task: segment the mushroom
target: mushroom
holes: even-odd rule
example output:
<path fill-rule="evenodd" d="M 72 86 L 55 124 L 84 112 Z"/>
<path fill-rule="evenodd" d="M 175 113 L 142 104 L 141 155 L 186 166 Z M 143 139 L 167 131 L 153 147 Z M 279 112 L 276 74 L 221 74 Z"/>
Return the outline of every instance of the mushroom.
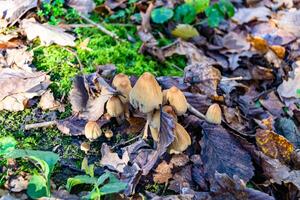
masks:
<path fill-rule="evenodd" d="M 109 140 L 113 137 L 113 133 L 112 130 L 106 130 L 104 133 L 105 137 Z"/>
<path fill-rule="evenodd" d="M 106 109 L 108 114 L 112 117 L 117 117 L 121 116 L 124 112 L 124 108 L 122 103 L 119 97 L 115 96 L 113 96 L 107 101 L 106 105 Z"/>
<path fill-rule="evenodd" d="M 156 110 L 153 115 L 151 120 L 149 124 L 150 130 L 152 137 L 154 140 L 154 141 L 158 142 L 159 140 L 160 123 L 161 118 L 160 115 L 160 110 Z"/>
<path fill-rule="evenodd" d="M 98 124 L 96 123 L 98 122 L 93 121 L 89 121 L 85 126 L 85 134 L 86 138 L 87 138 L 91 141 L 96 139 L 101 136 L 102 132 Z"/>
<path fill-rule="evenodd" d="M 172 116 L 177 123 L 177 116 L 173 109 L 173 107 L 169 105 L 164 105 L 166 106 L 163 106 L 162 110 Z"/>
<path fill-rule="evenodd" d="M 132 88 L 131 83 L 127 75 L 121 73 L 117 75 L 113 78 L 112 84 L 116 89 L 117 91 L 121 93 L 121 95 L 119 95 L 120 100 L 124 103 L 124 104 L 129 102 L 129 94 Z"/>
<path fill-rule="evenodd" d="M 208 109 L 206 113 L 206 121 L 207 121 L 214 124 L 221 124 L 222 116 L 222 114 L 220 106 L 217 104 L 215 103 L 211 105 Z"/>
<path fill-rule="evenodd" d="M 172 154 L 178 154 L 184 151 L 188 148 L 189 145 L 191 145 L 191 140 L 190 136 L 187 132 L 183 126 L 176 122 L 174 132 L 175 137 L 174 140 L 169 147 L 169 153 Z"/>
<path fill-rule="evenodd" d="M 143 113 L 147 113 L 151 112 L 156 109 L 160 109 L 159 108 L 162 103 L 163 97 L 161 89 L 155 78 L 151 73 L 147 72 L 145 72 L 137 81 L 133 88 L 132 89 L 129 95 L 131 105 L 136 109 L 140 109 L 138 110 Z"/>
<path fill-rule="evenodd" d="M 81 142 L 80 149 L 85 152 L 86 155 L 90 149 L 90 144 L 87 142 L 83 142 L 82 144 Z"/>
<path fill-rule="evenodd" d="M 155 78 L 151 73 L 147 72 L 145 72 L 137 81 L 133 88 L 132 89 L 129 95 L 130 102 L 132 106 L 136 109 L 139 109 L 140 112 L 147 114 L 147 120 L 144 131 L 144 135 L 143 138 L 147 138 L 148 134 L 148 126 L 152 119 L 153 111 L 154 113 L 155 109 L 159 109 L 161 104 L 162 104 L 163 99 L 163 95 L 160 87 Z"/>
<path fill-rule="evenodd" d="M 164 91 L 164 101 L 168 102 L 173 108 L 175 112 L 178 116 L 182 115 L 187 111 L 188 105 L 187 101 L 182 91 L 177 88 L 178 87 L 172 86 L 171 88 Z"/>

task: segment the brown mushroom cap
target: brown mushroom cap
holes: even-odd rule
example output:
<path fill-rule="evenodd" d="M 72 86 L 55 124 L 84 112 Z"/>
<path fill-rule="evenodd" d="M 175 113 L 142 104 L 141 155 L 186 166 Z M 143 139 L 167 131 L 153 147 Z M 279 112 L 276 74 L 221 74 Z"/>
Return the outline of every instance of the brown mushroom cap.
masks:
<path fill-rule="evenodd" d="M 168 103 L 174 108 L 174 110 L 178 116 L 182 115 L 187 111 L 188 105 L 187 101 L 182 91 L 177 88 L 178 87 L 172 86 L 170 89 L 166 90 L 165 94 L 165 98 Z"/>
<path fill-rule="evenodd" d="M 164 105 L 166 106 L 163 106 L 162 110 L 167 113 L 171 115 L 175 120 L 177 123 L 177 116 L 173 109 L 173 107 L 168 105 Z"/>
<path fill-rule="evenodd" d="M 190 136 L 184 128 L 183 126 L 176 122 L 174 132 L 175 137 L 174 140 L 169 147 L 169 153 L 172 154 L 178 154 L 184 151 L 188 148 L 189 145 L 191 145 L 191 140 Z"/>
<path fill-rule="evenodd" d="M 161 89 L 155 78 L 151 73 L 147 72 L 145 72 L 137 81 L 133 88 L 132 89 L 129 95 L 131 104 L 134 108 L 138 108 L 141 112 L 146 113 L 148 113 L 156 109 L 159 109 L 159 107 L 162 103 L 163 97 Z"/>
<path fill-rule="evenodd" d="M 152 137 L 154 140 L 154 141 L 158 142 L 159 140 L 160 123 L 161 119 L 160 118 L 160 110 L 156 110 L 158 111 L 155 111 L 149 124 L 150 129 Z"/>
<path fill-rule="evenodd" d="M 81 142 L 80 149 L 85 152 L 86 155 L 87 153 L 90 149 L 90 144 L 87 142 L 83 142 L 82 144 Z"/>
<path fill-rule="evenodd" d="M 104 133 L 105 137 L 109 140 L 113 137 L 113 133 L 112 130 L 106 130 Z"/>
<path fill-rule="evenodd" d="M 115 76 L 112 82 L 112 84 L 116 89 L 119 92 L 124 96 L 119 95 L 120 99 L 124 104 L 129 102 L 129 94 L 132 88 L 131 83 L 127 75 L 120 73 Z"/>
<path fill-rule="evenodd" d="M 102 132 L 98 124 L 94 121 L 89 121 L 85 126 L 85 134 L 86 138 L 88 138 L 90 140 L 94 140 L 101 136 Z"/>
<path fill-rule="evenodd" d="M 112 117 L 117 117 L 121 116 L 124 112 L 124 107 L 120 99 L 118 98 L 120 97 L 113 96 L 107 101 L 106 105 L 106 109 L 108 114 Z"/>
<path fill-rule="evenodd" d="M 208 109 L 206 113 L 206 121 L 207 121 L 214 124 L 221 124 L 222 116 L 222 114 L 220 106 L 217 104 L 215 103 L 211 105 Z"/>

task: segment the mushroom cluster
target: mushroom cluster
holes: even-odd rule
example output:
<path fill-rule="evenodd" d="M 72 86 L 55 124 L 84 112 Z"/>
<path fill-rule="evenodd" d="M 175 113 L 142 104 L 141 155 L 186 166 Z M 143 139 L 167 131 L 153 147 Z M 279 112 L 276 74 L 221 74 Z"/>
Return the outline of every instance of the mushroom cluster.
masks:
<path fill-rule="evenodd" d="M 174 134 L 174 140 L 169 147 L 168 152 L 171 153 L 179 153 L 184 151 L 191 144 L 191 140 L 190 136 L 184 128 L 183 126 L 178 123 L 177 117 L 183 115 L 187 110 L 188 104 L 183 92 L 174 86 L 163 91 L 153 75 L 146 71 L 136 82 L 134 86 L 132 87 L 128 76 L 124 74 L 118 74 L 113 78 L 112 85 L 117 92 L 110 97 L 106 103 L 105 107 L 108 118 L 114 117 L 118 120 L 128 119 L 131 114 L 129 111 L 143 113 L 146 119 L 146 122 L 143 134 L 144 139 L 148 138 L 148 130 L 149 130 L 154 141 L 159 142 L 161 130 L 161 113 L 162 111 L 170 115 L 173 119 L 175 123 L 174 129 L 172 134 Z M 102 132 L 96 122 L 88 122 L 85 128 L 85 134 L 88 139 L 93 140 L 100 136 Z M 133 109 L 129 109 L 131 105 Z"/>

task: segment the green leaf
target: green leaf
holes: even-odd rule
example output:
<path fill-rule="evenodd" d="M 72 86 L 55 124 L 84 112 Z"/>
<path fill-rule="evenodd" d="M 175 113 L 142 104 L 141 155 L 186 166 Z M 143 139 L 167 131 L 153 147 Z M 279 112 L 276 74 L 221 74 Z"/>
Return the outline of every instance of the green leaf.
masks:
<path fill-rule="evenodd" d="M 85 157 L 82 162 L 81 167 L 81 169 L 85 171 L 86 174 L 92 177 L 94 177 L 94 164 L 88 165 L 88 161 L 86 157 Z"/>
<path fill-rule="evenodd" d="M 151 13 L 151 17 L 152 21 L 159 24 L 164 24 L 162 23 L 166 22 L 173 17 L 174 13 L 172 9 L 161 7 L 162 8 L 157 8 L 152 11 Z"/>
<path fill-rule="evenodd" d="M 7 136 L 9 137 L 1 137 L 0 140 L 0 156 L 3 155 L 4 155 L 14 150 L 17 143 L 15 139 L 13 137 Z"/>
<path fill-rule="evenodd" d="M 224 14 L 222 15 L 227 15 L 229 17 L 233 17 L 235 12 L 233 4 L 228 0 L 220 0 L 219 4 L 218 2 L 219 8 L 219 10 Z"/>
<path fill-rule="evenodd" d="M 34 160 L 40 165 L 47 178 L 50 178 L 50 175 L 53 170 L 55 165 L 59 159 L 59 156 L 56 154 L 52 152 L 46 151 L 26 150 L 19 149 L 15 149 L 7 154 L 7 155 L 4 156 L 7 158 L 22 158 L 26 157 Z"/>
<path fill-rule="evenodd" d="M 207 21 L 209 26 L 212 27 L 218 27 L 218 26 L 223 19 L 224 19 L 224 15 L 220 12 L 218 4 L 215 4 L 209 7 L 205 10 L 205 14 L 207 17 Z"/>
<path fill-rule="evenodd" d="M 116 176 L 115 176 L 111 173 L 109 172 L 107 172 L 103 174 L 98 178 L 97 183 L 98 186 L 102 184 L 108 179 L 109 179 L 109 182 L 112 183 L 119 182 L 119 181 Z"/>
<path fill-rule="evenodd" d="M 72 178 L 70 178 L 67 180 L 67 184 L 66 187 L 69 192 L 71 191 L 72 187 L 76 186 L 74 185 L 85 184 L 96 184 L 97 180 L 96 178 L 85 175 L 79 175 Z"/>
<path fill-rule="evenodd" d="M 100 188 L 100 190 L 101 194 L 105 195 L 106 194 L 110 194 L 119 192 L 125 189 L 126 189 L 127 185 L 127 184 L 120 181 L 112 183 L 110 183 L 106 184 Z"/>
<path fill-rule="evenodd" d="M 83 196 L 83 199 L 88 199 L 92 200 L 99 199 L 101 198 L 101 194 L 97 188 L 95 188 L 90 192 L 87 194 L 89 195 Z"/>
<path fill-rule="evenodd" d="M 186 40 L 188 39 L 199 35 L 198 31 L 193 26 L 186 24 L 181 24 L 177 25 L 175 29 L 172 31 L 172 35 L 177 36 L 175 37 L 179 37 Z"/>
<path fill-rule="evenodd" d="M 191 5 L 195 8 L 197 14 L 202 12 L 206 10 L 204 9 L 207 9 L 210 3 L 210 0 L 185 0 L 185 2 Z"/>
<path fill-rule="evenodd" d="M 47 182 L 43 176 L 39 175 L 33 175 L 30 180 L 29 185 L 28 183 L 27 194 L 33 199 L 35 199 L 43 197 L 49 197 L 50 195 L 50 191 L 48 191 L 47 186 Z"/>
<path fill-rule="evenodd" d="M 195 20 L 196 16 L 196 11 L 194 7 L 191 5 L 186 3 L 177 7 L 175 11 L 175 15 L 174 17 L 177 22 L 182 22 L 186 24 L 190 24 L 191 23 Z"/>

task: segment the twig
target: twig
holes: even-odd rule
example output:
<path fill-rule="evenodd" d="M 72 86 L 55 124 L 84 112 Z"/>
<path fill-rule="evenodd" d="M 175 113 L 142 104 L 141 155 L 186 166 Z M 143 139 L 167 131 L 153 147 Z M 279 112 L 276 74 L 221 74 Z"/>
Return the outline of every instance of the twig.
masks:
<path fill-rule="evenodd" d="M 188 110 L 195 115 L 200 118 L 205 120 L 206 119 L 205 115 L 200 112 L 195 108 L 189 104 L 188 105 Z"/>
<path fill-rule="evenodd" d="M 241 76 L 237 77 L 233 77 L 231 78 L 225 77 L 220 80 L 222 81 L 229 81 L 238 80 L 242 80 L 245 78 Z"/>
<path fill-rule="evenodd" d="M 47 121 L 49 122 L 44 122 L 32 124 L 26 124 L 25 126 L 25 130 L 31 130 L 29 129 L 39 128 L 52 126 L 57 124 L 57 122 L 55 121 Z"/>
<path fill-rule="evenodd" d="M 99 24 L 96 23 L 90 19 L 86 16 L 80 13 L 79 12 L 79 16 L 83 19 L 87 21 L 89 23 L 93 25 L 99 29 L 99 30 L 113 38 L 117 40 L 123 41 L 123 40 L 119 38 L 116 34 L 108 30 L 103 26 Z"/>
<path fill-rule="evenodd" d="M 119 143 L 115 145 L 111 148 L 112 150 L 120 146 L 126 145 L 127 144 L 137 139 L 141 138 L 141 134 L 139 135 L 134 137 L 126 141 Z"/>

